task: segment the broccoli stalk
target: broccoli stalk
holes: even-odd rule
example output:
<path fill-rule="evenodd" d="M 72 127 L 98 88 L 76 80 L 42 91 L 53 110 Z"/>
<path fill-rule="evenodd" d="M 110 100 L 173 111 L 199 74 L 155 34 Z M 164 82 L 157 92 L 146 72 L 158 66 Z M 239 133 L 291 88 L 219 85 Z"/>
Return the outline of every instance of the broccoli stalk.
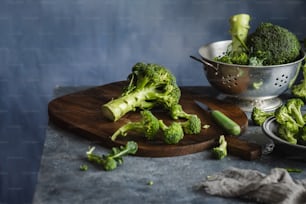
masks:
<path fill-rule="evenodd" d="M 113 170 L 116 168 L 117 168 L 118 164 L 122 164 L 123 162 L 123 156 L 130 154 L 134 154 L 137 152 L 138 148 L 138 146 L 136 142 L 132 141 L 128 141 L 125 146 L 120 146 L 119 148 L 115 147 L 112 148 L 111 153 L 107 154 L 109 155 L 104 155 L 100 156 L 95 154 L 93 154 L 95 147 L 90 148 L 89 151 L 86 152 L 88 160 L 97 164 L 103 166 L 104 170 L 108 171 Z"/>
<path fill-rule="evenodd" d="M 257 107 L 254 107 L 251 114 L 251 118 L 254 124 L 260 126 L 263 124 L 266 119 L 272 116 L 274 116 L 274 112 L 268 112 L 264 111 Z"/>
<path fill-rule="evenodd" d="M 176 79 L 172 73 L 166 68 L 162 66 L 156 64 L 152 64 L 136 63 L 132 69 L 132 73 L 128 77 L 129 84 L 124 89 L 122 95 L 118 98 L 110 101 L 102 106 L 102 112 L 105 117 L 113 121 L 117 121 L 119 119 L 129 111 L 134 111 L 138 108 L 143 109 L 150 109 L 156 106 L 160 105 L 168 109 L 175 104 L 178 104 L 181 94 L 180 90 L 176 82 Z"/>
<path fill-rule="evenodd" d="M 304 106 L 304 102 L 301 99 L 297 98 L 290 98 L 286 103 L 287 108 L 290 115 L 291 114 L 293 116 L 296 122 L 299 126 L 299 127 L 303 127 L 305 123 L 303 117 L 301 110 L 301 107 Z"/>
<path fill-rule="evenodd" d="M 159 125 L 163 132 L 164 140 L 167 144 L 177 144 L 184 136 L 184 132 L 182 127 L 180 123 L 178 122 L 173 122 L 168 126 L 161 120 L 159 120 L 160 125 Z"/>
<path fill-rule="evenodd" d="M 248 49 L 246 45 L 247 38 L 248 34 L 250 17 L 248 14 L 239 14 L 232 16 L 230 19 L 230 33 L 232 38 L 232 42 L 228 48 L 227 53 L 223 56 L 215 58 L 218 62 L 219 61 L 232 64 L 239 64 L 246 65 L 249 63 L 248 54 Z"/>
<path fill-rule="evenodd" d="M 246 45 L 246 41 L 247 39 L 248 33 L 250 26 L 249 27 L 250 16 L 247 14 L 239 14 L 232 16 L 230 19 L 230 33 L 232 37 L 232 42 L 231 44 L 233 53 L 237 52 L 239 53 L 243 53 L 248 49 Z"/>
<path fill-rule="evenodd" d="M 159 120 L 153 115 L 151 111 L 147 110 L 140 111 L 142 118 L 140 121 L 133 122 L 129 122 L 122 126 L 111 136 L 111 140 L 115 141 L 117 137 L 121 135 L 121 136 L 125 136 L 129 133 L 127 132 L 133 131 L 139 133 L 143 133 L 146 138 L 150 139 L 154 139 L 157 134 L 159 130 Z"/>
<path fill-rule="evenodd" d="M 291 91 L 293 95 L 294 96 L 300 98 L 305 101 L 306 101 L 306 63 L 305 63 L 302 69 L 303 76 L 303 80 L 299 83 L 292 86 Z"/>
<path fill-rule="evenodd" d="M 184 119 L 188 120 L 184 122 L 180 122 L 181 125 L 185 134 L 199 134 L 201 130 L 201 122 L 200 118 L 196 115 L 194 114 L 190 114 L 185 112 L 180 104 L 176 104 L 171 107 L 170 112 L 171 117 L 176 120 L 179 119 Z"/>
<path fill-rule="evenodd" d="M 213 153 L 217 159 L 222 159 L 227 156 L 227 141 L 225 140 L 225 136 L 223 135 L 222 134 L 219 138 L 219 146 L 213 148 Z"/>

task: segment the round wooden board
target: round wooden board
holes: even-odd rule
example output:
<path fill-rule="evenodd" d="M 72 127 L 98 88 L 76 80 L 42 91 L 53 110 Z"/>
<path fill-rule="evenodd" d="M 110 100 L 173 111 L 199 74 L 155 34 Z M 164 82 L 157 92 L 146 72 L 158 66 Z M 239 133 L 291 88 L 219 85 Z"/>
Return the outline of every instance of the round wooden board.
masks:
<path fill-rule="evenodd" d="M 248 119 L 244 112 L 238 107 L 232 104 L 228 104 L 214 98 L 209 97 L 207 93 L 201 92 L 202 87 L 181 87 L 182 93 L 180 103 L 186 112 L 196 114 L 201 118 L 202 124 L 210 125 L 209 129 L 202 129 L 201 133 L 197 135 L 185 135 L 183 140 L 175 145 L 169 145 L 164 143 L 161 135 L 155 140 L 148 140 L 142 136 L 130 134 L 125 137 L 120 137 L 115 141 L 110 141 L 110 136 L 120 127 L 129 121 L 135 121 L 141 118 L 139 112 L 130 112 L 119 120 L 115 122 L 110 121 L 103 117 L 101 110 L 101 105 L 120 95 L 126 82 L 117 82 L 95 87 L 85 90 L 62 96 L 51 101 L 48 105 L 49 118 L 51 122 L 61 127 L 99 143 L 104 146 L 109 147 L 124 145 L 127 141 L 132 140 L 138 143 L 139 148 L 137 155 L 142 156 L 159 157 L 185 155 L 205 150 L 213 146 L 217 138 L 224 133 L 221 128 L 214 123 L 209 113 L 199 108 L 193 101 L 198 100 L 206 104 L 210 107 L 221 111 L 240 125 L 243 132 L 247 127 L 248 123 Z M 174 121 L 169 117 L 167 113 L 159 110 L 153 110 L 154 114 L 159 118 L 164 120 L 166 124 Z"/>

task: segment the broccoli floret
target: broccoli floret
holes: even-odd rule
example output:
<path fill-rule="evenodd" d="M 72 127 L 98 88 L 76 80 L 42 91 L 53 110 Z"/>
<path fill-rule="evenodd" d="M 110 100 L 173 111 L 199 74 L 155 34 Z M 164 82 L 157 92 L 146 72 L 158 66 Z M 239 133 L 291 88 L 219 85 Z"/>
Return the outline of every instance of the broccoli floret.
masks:
<path fill-rule="evenodd" d="M 306 125 L 305 125 L 301 128 L 300 129 L 298 135 L 298 141 L 303 144 L 305 144 L 306 142 Z"/>
<path fill-rule="evenodd" d="M 294 144 L 298 144 L 297 143 L 296 135 L 297 135 L 299 131 L 299 127 L 293 123 L 287 122 L 286 123 L 279 125 L 278 130 L 277 129 L 279 137 L 285 140 L 290 143 Z"/>
<path fill-rule="evenodd" d="M 297 98 L 291 98 L 285 104 L 288 110 L 289 114 L 293 116 L 296 122 L 299 126 L 300 127 L 304 126 L 305 123 L 303 117 L 301 110 L 301 107 L 304 106 L 304 103 L 301 99 Z"/>
<path fill-rule="evenodd" d="M 198 134 L 202 131 L 201 130 L 202 127 L 200 118 L 196 115 L 192 114 L 193 115 L 190 115 L 189 119 L 186 120 L 188 121 L 180 122 L 180 123 L 182 127 L 185 134 Z"/>
<path fill-rule="evenodd" d="M 249 50 L 249 56 L 258 58 L 259 60 L 263 60 L 263 65 L 275 65 L 289 63 L 295 61 L 298 57 L 300 53 L 301 47 L 300 43 L 296 35 L 291 32 L 287 29 L 280 26 L 269 23 L 261 23 L 256 29 L 255 31 L 248 36 L 246 44 Z"/>
<path fill-rule="evenodd" d="M 287 123 L 290 123 L 298 127 L 298 124 L 297 123 L 291 114 L 290 114 L 288 109 L 287 106 L 283 105 L 281 106 L 274 111 L 276 112 L 274 112 L 276 120 L 279 124 L 284 125 Z"/>
<path fill-rule="evenodd" d="M 179 119 L 185 119 L 188 121 L 182 122 L 181 123 L 181 124 L 185 134 L 196 134 L 200 133 L 201 129 L 201 122 L 200 118 L 196 115 L 194 114 L 190 114 L 185 112 L 180 104 L 176 104 L 171 107 L 170 112 L 171 117 L 176 120 Z"/>
<path fill-rule="evenodd" d="M 156 106 L 162 105 L 166 109 L 170 109 L 171 106 L 178 103 L 180 98 L 181 94 L 180 90 L 176 82 L 176 79 L 172 73 L 166 68 L 157 64 L 153 64 L 137 63 L 132 67 L 132 73 L 128 77 L 129 84 L 124 89 L 122 95 L 118 98 L 110 101 L 102 106 L 102 112 L 105 117 L 113 121 L 117 121 L 119 119 L 129 111 L 134 111 L 138 108 L 143 109 L 150 109 Z"/>
<path fill-rule="evenodd" d="M 291 91 L 293 96 L 300 98 L 305 101 L 306 101 L 306 63 L 305 63 L 302 69 L 303 76 L 303 80 L 299 83 L 292 86 Z"/>
<path fill-rule="evenodd" d="M 272 117 L 270 116 L 274 116 L 274 112 L 268 112 L 264 111 L 257 107 L 254 107 L 251 114 L 251 118 L 254 124 L 259 125 L 257 126 L 261 126 L 267 118 Z"/>
<path fill-rule="evenodd" d="M 177 144 L 184 136 L 184 132 L 182 127 L 180 123 L 178 122 L 173 122 L 168 126 L 161 120 L 159 120 L 160 126 L 163 132 L 164 140 L 167 144 Z"/>
<path fill-rule="evenodd" d="M 213 153 L 217 159 L 222 159 L 227 156 L 227 141 L 225 140 L 225 136 L 223 135 L 222 134 L 219 138 L 219 145 L 217 147 L 213 148 Z"/>
<path fill-rule="evenodd" d="M 230 33 L 232 37 L 232 41 L 225 55 L 224 56 L 216 57 L 215 60 L 231 64 L 237 64 L 246 65 L 249 63 L 248 50 L 247 45 L 246 47 L 246 42 L 248 34 L 250 17 L 248 14 L 239 14 L 232 16 L 230 19 Z"/>
<path fill-rule="evenodd" d="M 151 111 L 147 110 L 144 110 L 140 112 L 142 117 L 140 121 L 133 122 L 129 122 L 119 128 L 111 137 L 111 138 L 114 142 L 119 135 L 124 136 L 125 136 L 129 133 L 127 132 L 133 131 L 139 133 L 143 133 L 146 138 L 150 139 L 154 139 L 157 134 L 159 130 L 159 120 L 153 115 Z"/>
<path fill-rule="evenodd" d="M 100 156 L 95 154 L 93 154 L 95 147 L 90 148 L 88 152 L 86 153 L 87 155 L 88 160 L 97 164 L 103 166 L 104 170 L 108 171 L 113 170 L 116 168 L 117 168 L 118 164 L 122 164 L 123 162 L 123 156 L 130 154 L 134 154 L 137 152 L 138 148 L 138 146 L 136 142 L 132 141 L 128 141 L 125 146 L 120 146 L 119 148 L 115 147 L 113 147 L 111 151 L 108 155 L 104 155 Z"/>

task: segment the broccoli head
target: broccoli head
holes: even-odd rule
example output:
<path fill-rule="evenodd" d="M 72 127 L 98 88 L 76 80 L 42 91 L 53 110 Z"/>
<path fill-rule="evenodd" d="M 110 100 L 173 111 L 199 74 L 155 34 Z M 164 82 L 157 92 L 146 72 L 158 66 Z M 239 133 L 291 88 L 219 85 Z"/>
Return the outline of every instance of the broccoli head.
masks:
<path fill-rule="evenodd" d="M 225 140 L 225 136 L 223 135 L 222 134 L 219 138 L 219 144 L 218 146 L 213 148 L 213 153 L 217 159 L 222 159 L 227 156 L 227 141 Z"/>
<path fill-rule="evenodd" d="M 280 124 L 277 131 L 278 131 L 278 133 L 279 137 L 290 143 L 295 144 L 297 144 L 297 141 L 296 136 L 299 132 L 299 127 L 293 123 L 287 122 L 283 124 Z"/>
<path fill-rule="evenodd" d="M 298 135 L 298 139 L 299 143 L 306 145 L 306 125 L 305 125 L 301 128 L 300 129 Z"/>
<path fill-rule="evenodd" d="M 198 134 L 202 131 L 201 130 L 202 127 L 200 118 L 196 115 L 195 114 L 191 114 L 189 118 L 185 121 L 184 122 L 180 122 L 181 125 L 185 134 Z"/>
<path fill-rule="evenodd" d="M 156 106 L 162 106 L 167 109 L 170 109 L 171 106 L 178 103 L 180 98 L 181 94 L 180 90 L 176 82 L 176 79 L 172 73 L 166 68 L 157 64 L 153 64 L 137 63 L 132 67 L 132 73 L 128 77 L 129 84 L 124 88 L 122 95 L 118 98 L 110 101 L 102 106 L 102 112 L 105 117 L 113 121 L 117 121 L 119 119 L 129 111 L 134 111 L 138 108 L 143 109 L 150 109 Z"/>
<path fill-rule="evenodd" d="M 298 127 L 299 127 L 293 116 L 294 115 L 291 115 L 287 107 L 288 106 L 283 105 L 281 106 L 274 111 L 276 112 L 274 112 L 276 120 L 279 124 L 284 125 L 290 123 Z"/>
<path fill-rule="evenodd" d="M 292 86 L 291 89 L 292 95 L 296 97 L 300 98 L 304 101 L 306 101 L 306 63 L 305 63 L 302 69 L 303 76 L 303 80 L 299 83 Z"/>
<path fill-rule="evenodd" d="M 274 116 L 274 112 L 268 112 L 264 111 L 257 107 L 254 107 L 251 114 L 251 118 L 254 124 L 259 125 L 257 126 L 261 126 L 267 118 L 272 117 L 270 116 Z"/>
<path fill-rule="evenodd" d="M 154 139 L 157 134 L 159 130 L 159 120 L 153 115 L 151 111 L 147 110 L 144 110 L 140 112 L 142 117 L 140 121 L 133 122 L 129 122 L 119 128 L 111 137 L 111 138 L 114 142 L 119 135 L 124 136 L 125 136 L 129 133 L 127 132 L 133 131 L 139 133 L 143 133 L 146 138 L 150 139 Z"/>
<path fill-rule="evenodd" d="M 194 114 L 190 114 L 185 112 L 180 104 L 174 104 L 170 109 L 170 114 L 172 118 L 176 120 L 179 119 L 186 119 L 186 121 L 184 122 L 180 122 L 185 134 L 196 134 L 200 133 L 201 129 L 201 122 L 200 118 L 196 115 Z"/>
<path fill-rule="evenodd" d="M 248 36 L 246 44 L 249 50 L 249 56 L 254 57 L 262 61 L 262 65 L 276 65 L 288 63 L 295 61 L 298 57 L 300 53 L 301 47 L 300 43 L 295 34 L 294 34 L 287 29 L 280 26 L 269 23 L 261 23 L 256 29 L 255 31 Z"/>
<path fill-rule="evenodd" d="M 184 136 L 184 132 L 182 127 L 180 123 L 178 122 L 173 122 L 168 126 L 161 120 L 159 120 L 160 124 L 160 128 L 161 128 L 163 132 L 164 140 L 167 144 L 177 144 Z"/>

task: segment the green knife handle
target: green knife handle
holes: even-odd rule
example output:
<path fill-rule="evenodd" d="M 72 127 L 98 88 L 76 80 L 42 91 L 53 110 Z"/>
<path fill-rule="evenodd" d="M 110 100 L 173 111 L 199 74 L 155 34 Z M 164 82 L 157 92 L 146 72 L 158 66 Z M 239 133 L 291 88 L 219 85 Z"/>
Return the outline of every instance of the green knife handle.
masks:
<path fill-rule="evenodd" d="M 241 129 L 239 125 L 231 119 L 225 115 L 221 112 L 217 110 L 213 110 L 212 109 L 211 114 L 216 123 L 223 128 L 226 132 L 226 133 L 237 136 L 238 135 L 241 133 Z"/>

